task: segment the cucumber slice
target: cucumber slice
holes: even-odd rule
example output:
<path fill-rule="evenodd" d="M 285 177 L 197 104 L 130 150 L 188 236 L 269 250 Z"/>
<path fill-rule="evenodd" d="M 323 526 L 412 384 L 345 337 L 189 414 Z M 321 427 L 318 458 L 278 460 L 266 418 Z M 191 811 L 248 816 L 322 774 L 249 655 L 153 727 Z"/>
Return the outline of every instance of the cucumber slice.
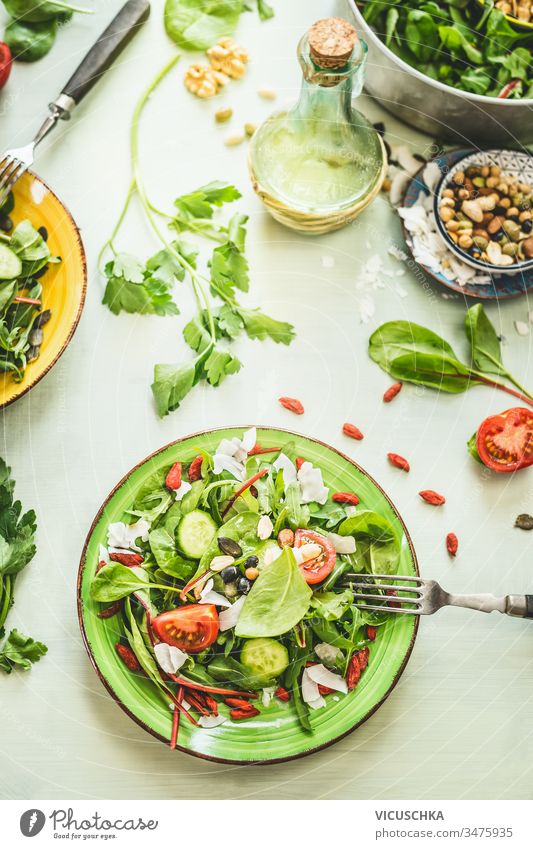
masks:
<path fill-rule="evenodd" d="M 194 559 L 200 559 L 209 547 L 217 530 L 217 525 L 209 514 L 201 510 L 195 509 L 185 515 L 179 523 L 177 531 L 177 543 L 179 548 L 186 557 Z"/>
<path fill-rule="evenodd" d="M 0 242 L 0 279 L 8 279 L 10 280 L 19 277 L 22 271 L 22 263 L 18 256 L 6 245 Z"/>
<path fill-rule="evenodd" d="M 289 665 L 289 657 L 288 652 L 284 645 L 277 641 L 269 638 L 256 638 L 245 642 L 242 649 L 240 659 L 242 664 L 263 684 L 279 677 Z"/>

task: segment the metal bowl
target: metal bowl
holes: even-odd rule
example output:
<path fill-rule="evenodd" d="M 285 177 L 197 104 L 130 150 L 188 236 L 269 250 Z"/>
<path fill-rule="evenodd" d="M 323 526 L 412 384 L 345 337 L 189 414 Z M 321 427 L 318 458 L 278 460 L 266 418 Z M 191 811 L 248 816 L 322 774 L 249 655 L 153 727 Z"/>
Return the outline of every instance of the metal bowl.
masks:
<path fill-rule="evenodd" d="M 368 44 L 368 55 L 365 88 L 386 109 L 405 122 L 436 137 L 456 142 L 464 146 L 477 146 L 484 148 L 492 145 L 510 149 L 533 141 L 533 99 L 507 100 L 484 96 L 462 91 L 429 78 L 396 56 L 380 39 L 364 19 L 356 4 L 356 0 L 346 0 L 355 18 L 356 26 Z"/>

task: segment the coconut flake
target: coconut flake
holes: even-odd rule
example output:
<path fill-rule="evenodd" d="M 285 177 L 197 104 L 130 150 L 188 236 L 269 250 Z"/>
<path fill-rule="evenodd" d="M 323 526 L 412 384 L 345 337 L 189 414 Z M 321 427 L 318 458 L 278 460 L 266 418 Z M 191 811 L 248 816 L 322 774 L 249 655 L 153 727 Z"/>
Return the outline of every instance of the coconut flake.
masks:
<path fill-rule="evenodd" d="M 276 690 L 276 686 L 269 687 L 263 688 L 262 693 L 262 703 L 263 707 L 267 708 L 270 704 L 274 696 Z"/>
<path fill-rule="evenodd" d="M 200 716 L 198 720 L 198 724 L 202 727 L 208 729 L 217 727 L 226 722 L 226 718 L 219 714 L 218 716 L 210 715 L 204 716 Z"/>
<path fill-rule="evenodd" d="M 327 487 L 324 486 L 322 472 L 320 469 L 314 467 L 309 461 L 305 461 L 297 472 L 297 478 L 300 484 L 301 490 L 301 503 L 305 504 L 307 503 L 316 502 L 322 505 L 326 502 L 329 494 Z"/>
<path fill-rule="evenodd" d="M 109 553 L 107 548 L 101 544 L 99 546 L 99 552 L 98 563 L 103 562 L 107 564 L 109 561 Z"/>
<path fill-rule="evenodd" d="M 410 177 L 414 176 L 420 169 L 422 163 L 416 158 L 414 156 L 411 150 L 405 145 L 400 145 L 392 147 L 392 157 Z"/>
<path fill-rule="evenodd" d="M 399 261 L 403 262 L 407 260 L 408 256 L 406 252 L 397 246 L 398 245 L 391 244 L 388 249 L 388 253 L 392 256 Z"/>
<path fill-rule="evenodd" d="M 267 549 L 264 555 L 263 560 L 265 566 L 268 566 L 281 555 L 282 549 L 276 544 L 274 544 Z"/>
<path fill-rule="evenodd" d="M 342 654 L 340 649 L 328 643 L 320 643 L 315 646 L 314 652 L 320 660 L 331 665 L 335 664 L 338 656 Z"/>
<path fill-rule="evenodd" d="M 302 676 L 301 688 L 303 701 L 313 710 L 320 708 L 326 705 L 324 698 L 320 694 L 317 684 L 309 676 L 309 668 L 304 668 Z"/>
<path fill-rule="evenodd" d="M 325 255 L 321 257 L 322 265 L 323 268 L 333 268 L 335 265 L 335 261 L 334 257 Z"/>
<path fill-rule="evenodd" d="M 433 194 L 442 176 L 441 169 L 436 161 L 432 160 L 426 164 L 422 173 L 422 179 L 425 184 L 431 193 Z"/>
<path fill-rule="evenodd" d="M 318 685 L 324 686 L 339 692 L 346 693 L 348 692 L 346 680 L 341 676 L 332 672 L 322 664 L 318 664 L 313 666 L 308 667 L 307 671 L 310 679 Z"/>
<path fill-rule="evenodd" d="M 282 470 L 283 474 L 284 485 L 286 489 L 289 484 L 297 480 L 297 473 L 295 465 L 282 451 L 271 466 L 277 471 Z"/>
<path fill-rule="evenodd" d="M 233 456 L 226 454 L 216 452 L 213 457 L 213 472 L 217 475 L 225 471 L 234 476 L 238 480 L 243 480 L 245 468 L 243 464 L 237 461 Z"/>
<path fill-rule="evenodd" d="M 246 599 L 246 595 L 241 595 L 239 599 L 226 609 L 219 614 L 219 623 L 220 631 L 225 631 L 235 627 L 238 621 L 241 611 Z"/>
<path fill-rule="evenodd" d="M 151 526 L 149 522 L 142 518 L 133 524 L 127 525 L 123 522 L 111 523 L 108 527 L 108 547 L 114 548 L 139 551 L 139 547 L 135 545 L 135 540 L 140 537 L 144 543 L 148 540 L 148 533 Z"/>
<path fill-rule="evenodd" d="M 515 321 L 514 324 L 517 333 L 523 336 L 528 335 L 530 331 L 528 324 L 522 321 Z"/>
<path fill-rule="evenodd" d="M 191 491 L 192 487 L 191 483 L 186 481 L 182 481 L 180 486 L 178 489 L 174 489 L 175 494 L 176 498 L 176 501 L 181 501 L 186 494 Z"/>
<path fill-rule="evenodd" d="M 176 647 L 163 642 L 159 642 L 154 647 L 154 652 L 158 663 L 161 669 L 168 674 L 175 674 L 181 668 L 188 658 L 187 654 Z"/>
<path fill-rule="evenodd" d="M 207 581 L 200 594 L 199 603 L 202 604 L 212 604 L 216 606 L 227 608 L 231 606 L 232 602 L 222 595 L 213 590 L 214 582 L 212 578 Z"/>
<path fill-rule="evenodd" d="M 257 535 L 259 539 L 264 541 L 270 537 L 272 533 L 273 529 L 273 523 L 268 515 L 262 515 L 258 523 L 257 530 Z"/>
<path fill-rule="evenodd" d="M 356 543 L 354 537 L 349 535 L 344 536 L 331 532 L 326 532 L 326 536 L 331 540 L 337 553 L 342 554 L 353 554 L 356 550 Z"/>

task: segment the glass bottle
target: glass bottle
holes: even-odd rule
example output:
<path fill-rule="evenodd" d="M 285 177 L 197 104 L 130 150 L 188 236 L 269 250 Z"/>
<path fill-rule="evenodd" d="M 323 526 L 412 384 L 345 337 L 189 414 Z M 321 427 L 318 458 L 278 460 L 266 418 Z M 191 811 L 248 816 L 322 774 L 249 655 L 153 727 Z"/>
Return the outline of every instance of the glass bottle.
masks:
<path fill-rule="evenodd" d="M 252 138 L 249 163 L 252 181 L 255 189 L 275 218 L 293 229 L 317 233 L 337 229 L 356 217 L 379 192 L 386 170 L 386 154 L 381 138 L 364 115 L 352 107 L 352 98 L 362 91 L 367 48 L 352 25 L 340 18 L 328 18 L 314 24 L 301 40 L 298 47 L 298 57 L 303 73 L 302 87 L 298 102 L 291 110 L 274 113 L 260 126 Z"/>

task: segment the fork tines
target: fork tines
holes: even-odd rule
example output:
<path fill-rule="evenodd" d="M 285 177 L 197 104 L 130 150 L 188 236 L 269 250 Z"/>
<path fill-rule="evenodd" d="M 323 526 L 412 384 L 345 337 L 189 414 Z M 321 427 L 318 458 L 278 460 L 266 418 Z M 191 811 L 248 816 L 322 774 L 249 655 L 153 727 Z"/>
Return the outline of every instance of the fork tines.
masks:
<path fill-rule="evenodd" d="M 27 168 L 27 164 L 16 158 L 10 155 L 6 154 L 0 162 L 0 205 L 2 205 L 11 190 L 21 175 Z"/>
<path fill-rule="evenodd" d="M 354 601 L 356 607 L 358 602 L 365 602 L 364 609 L 369 610 L 402 614 L 412 614 L 421 611 L 421 601 L 423 594 L 423 579 L 412 576 L 408 576 L 368 574 L 358 574 L 348 573 L 343 576 L 343 582 L 347 582 L 354 591 Z M 374 592 L 364 592 L 369 590 L 388 590 L 394 592 L 394 598 L 388 597 L 383 598 Z M 392 583 L 372 583 L 370 579 L 376 579 L 382 581 L 403 581 L 410 582 L 412 586 L 405 586 Z M 380 599 L 384 600 L 385 604 L 369 604 Z"/>

